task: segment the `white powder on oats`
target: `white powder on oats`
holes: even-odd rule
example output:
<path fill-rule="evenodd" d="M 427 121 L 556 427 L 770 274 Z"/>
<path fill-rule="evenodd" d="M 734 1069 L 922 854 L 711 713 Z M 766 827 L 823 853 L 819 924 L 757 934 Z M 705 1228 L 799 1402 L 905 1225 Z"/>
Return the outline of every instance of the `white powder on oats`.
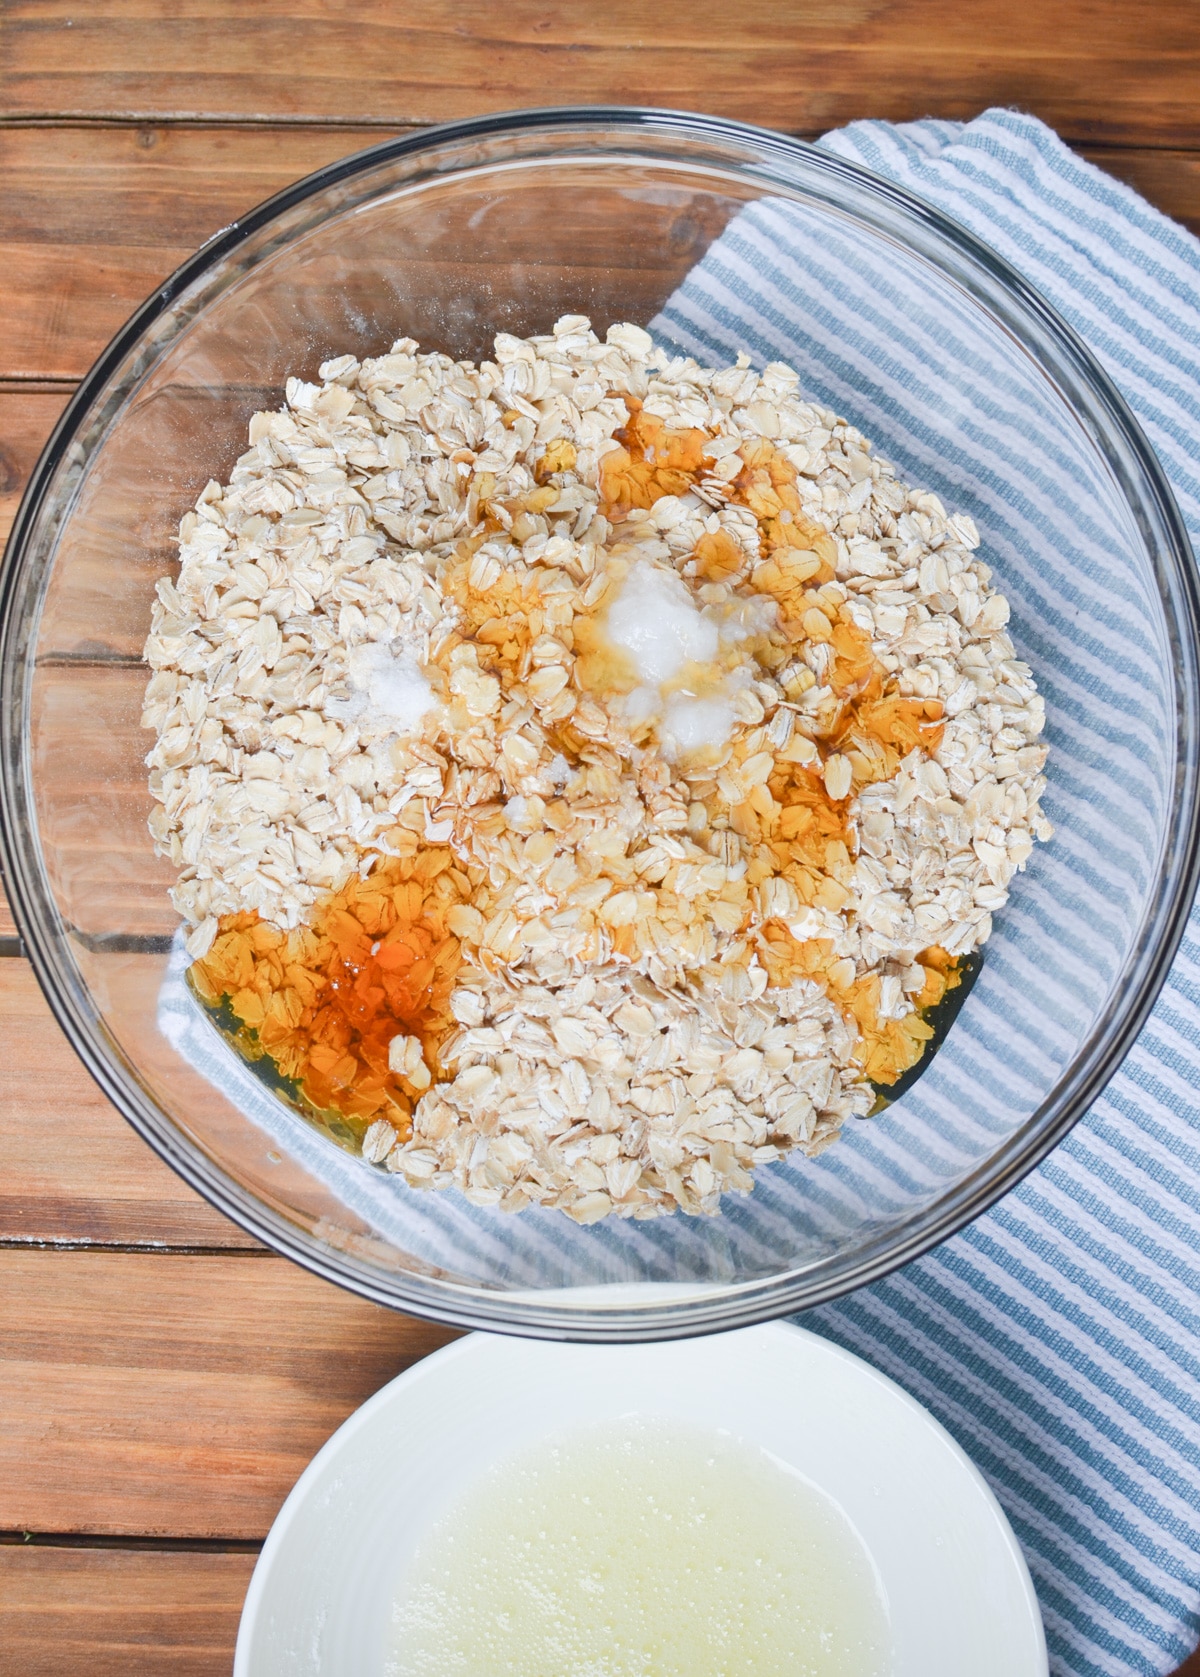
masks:
<path fill-rule="evenodd" d="M 326 699 L 325 712 L 341 721 L 362 721 L 407 735 L 416 731 L 424 717 L 438 705 L 429 682 L 410 653 L 377 641 L 371 641 L 351 649 L 347 656 L 349 695 L 344 699 Z"/>

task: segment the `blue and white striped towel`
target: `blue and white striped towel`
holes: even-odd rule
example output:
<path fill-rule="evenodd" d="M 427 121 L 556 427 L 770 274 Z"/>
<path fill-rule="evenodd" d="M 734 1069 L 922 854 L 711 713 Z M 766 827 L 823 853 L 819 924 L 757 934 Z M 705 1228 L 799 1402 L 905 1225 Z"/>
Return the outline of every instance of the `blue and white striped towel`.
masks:
<path fill-rule="evenodd" d="M 1032 1176 L 962 1234 L 886 1280 L 804 1316 L 804 1323 L 872 1361 L 932 1408 L 989 1478 L 1024 1545 L 1043 1608 L 1054 1673 L 1092 1677 L 1169 1673 L 1200 1635 L 1200 914 L 1196 913 L 1155 1011 L 1121 1070 L 1073 1133 Z M 886 176 L 939 207 L 991 244 L 1050 300 L 1088 343 L 1130 403 L 1168 473 L 1196 549 L 1200 550 L 1200 243 L 1117 182 L 1074 156 L 1044 125 L 1023 115 L 993 109 L 971 123 L 853 124 L 821 144 Z"/>
<path fill-rule="evenodd" d="M 179 950 L 160 998 L 160 1027 L 179 1052 L 363 1220 L 427 1263 L 527 1286 L 680 1277 L 717 1280 L 769 1268 L 786 1237 L 817 1252 L 871 1214 L 899 1216 L 966 1170 L 1027 1116 L 1073 1046 L 1071 1018 L 1105 980 L 1106 934 L 1121 948 L 1129 879 L 1153 849 L 1153 828 L 1137 812 L 1171 796 L 1152 769 L 1163 716 L 1152 636 L 1126 581 L 1121 536 L 1094 513 L 1096 486 L 1031 393 L 996 388 L 953 416 L 953 442 L 921 435 L 927 416 L 956 389 L 930 362 L 929 344 L 942 341 L 951 371 L 966 328 L 949 307 L 915 348 L 901 329 L 921 298 L 848 246 L 832 273 L 826 224 L 813 239 L 803 210 L 774 199 L 738 215 L 652 325 L 656 334 L 718 365 L 738 350 L 799 365 L 807 393 L 858 419 L 909 479 L 976 513 L 1014 604 L 1014 630 L 1047 695 L 1053 753 L 1048 807 L 1062 835 L 1036 854 L 997 925 L 983 974 L 947 1044 L 893 1122 L 856 1126 L 827 1154 L 762 1171 L 754 1194 L 702 1229 L 684 1218 L 583 1230 L 536 1209 L 503 1224 L 455 1194 L 417 1195 L 342 1154 L 271 1098 L 212 1031 L 186 991 Z M 1158 1007 L 1119 1074 L 1068 1140 L 1019 1188 L 956 1239 L 886 1280 L 806 1315 L 803 1321 L 884 1369 L 937 1413 L 991 1480 L 1023 1543 L 1039 1590 L 1056 1677 L 1165 1677 L 1194 1645 L 1200 1621 L 1200 922 L 1195 916 Z M 895 180 L 973 229 L 1038 286 L 1089 343 L 1127 397 L 1163 461 L 1200 549 L 1200 244 L 1125 188 L 1076 158 L 1042 124 L 996 110 L 970 123 L 856 124 L 821 143 Z M 873 316 L 894 348 L 886 368 L 870 366 L 876 406 L 854 399 L 854 332 Z M 1105 738 L 1088 715 L 1087 694 L 1104 688 L 1121 737 Z M 1074 590 L 1072 539 L 1089 518 L 1086 598 Z M 987 452 L 1013 451 L 1021 470 L 989 480 L 970 450 Z M 1022 1065 L 988 1025 L 1021 1014 Z M 1050 451 L 1040 476 L 1029 456 L 1043 435 Z M 1119 761 L 1123 796 L 1114 804 L 1107 769 Z M 1052 975 L 1040 957 L 1048 936 L 1058 951 Z M 1054 554 L 1069 560 L 1055 583 Z"/>

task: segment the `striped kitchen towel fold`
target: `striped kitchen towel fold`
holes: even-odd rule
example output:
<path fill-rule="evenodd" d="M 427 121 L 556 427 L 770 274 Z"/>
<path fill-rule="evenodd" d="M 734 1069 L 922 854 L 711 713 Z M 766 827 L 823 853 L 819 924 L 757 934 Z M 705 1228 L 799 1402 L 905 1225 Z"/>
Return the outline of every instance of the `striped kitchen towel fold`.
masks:
<path fill-rule="evenodd" d="M 866 1357 L 930 1406 L 989 1477 L 1023 1542 L 1041 1598 L 1055 1677 L 1165 1677 L 1194 1645 L 1200 1621 L 1200 923 L 1195 916 L 1157 1008 L 1121 1071 L 1069 1139 L 1021 1186 L 954 1240 L 884 1281 L 804 1316 L 804 1323 Z M 532 1286 L 661 1278 L 727 1279 L 771 1268 L 780 1229 L 835 1243 L 841 1226 L 934 1192 L 1036 1105 L 1011 1054 L 969 1018 L 1004 1017 L 1004 1003 L 1036 1010 L 1041 937 L 1021 930 L 1046 924 L 1078 940 L 1072 984 L 1089 982 L 1089 950 L 1104 965 L 1104 929 L 1054 893 L 1071 882 L 1065 838 L 1031 866 L 998 924 L 981 981 L 937 1061 L 905 1103 L 920 1124 L 858 1125 L 812 1169 L 803 1159 L 762 1172 L 754 1194 L 702 1229 L 686 1218 L 582 1230 L 537 1207 L 503 1224 L 455 1194 L 417 1195 L 341 1153 L 270 1096 L 211 1029 L 187 991 L 180 945 L 160 997 L 159 1026 L 185 1059 L 367 1223 L 425 1262 Z M 1075 325 L 1124 392 L 1165 465 L 1198 548 L 1200 531 L 1200 244 L 1125 188 L 1075 157 L 1041 123 L 995 110 L 970 123 L 854 124 L 821 142 L 931 201 L 994 246 Z M 757 364 L 780 358 L 800 367 L 806 394 L 862 423 L 885 456 L 892 452 L 887 424 L 862 416 L 839 363 L 864 319 L 897 327 L 886 394 L 895 433 L 920 433 L 920 392 L 934 372 L 905 363 L 903 319 L 914 298 L 850 254 L 833 282 L 800 208 L 768 199 L 738 214 L 651 325 L 656 335 L 712 364 L 746 350 Z M 1120 536 L 1101 530 L 1113 558 L 1055 630 L 1077 656 L 1053 698 L 1054 797 L 1107 809 L 1088 859 L 1097 889 L 1118 907 L 1138 800 L 1164 796 L 1147 765 L 1159 709 L 1120 578 Z M 1080 516 L 1078 461 L 1029 489 L 1026 509 L 1005 503 L 984 539 L 1003 527 L 1033 560 L 1005 573 L 1005 586 L 1028 625 L 1045 618 L 1038 566 L 1071 545 L 1070 519 Z M 1113 805 L 1111 763 L 1086 744 L 1086 703 L 1058 702 L 1100 680 L 1112 686 L 1129 721 L 1124 804 Z M 946 501 L 967 508 L 973 484 L 969 449 L 954 461 L 930 445 L 906 478 L 945 490 Z M 1003 446 L 1027 450 L 1040 415 L 1009 401 Z M 1052 1008 L 1021 1039 L 1060 1054 Z M 955 1082 L 971 1081 L 983 1131 L 971 1134 Z M 1122 633 L 1136 656 L 1111 656 Z"/>
<path fill-rule="evenodd" d="M 870 1360 L 930 1406 L 988 1476 L 1023 1543 L 1040 1596 L 1055 1674 L 1091 1677 L 1170 1673 L 1195 1644 L 1200 1628 L 1200 916 L 1195 913 L 1159 1004 L 1121 1070 L 1075 1131 L 1031 1177 L 959 1236 L 891 1277 L 802 1318 L 815 1329 Z M 1073 155 L 1045 125 L 1020 114 L 995 109 L 967 124 L 858 122 L 820 142 L 925 198 L 982 237 L 1040 290 L 1084 338 L 1129 402 L 1166 468 L 1196 549 L 1200 552 L 1200 243 L 1125 187 Z M 715 246 L 666 311 L 669 334 L 705 358 L 744 346 L 757 360 L 793 359 L 786 331 L 729 332 L 728 318 L 771 320 L 771 241 L 742 216 L 737 257 Z"/>

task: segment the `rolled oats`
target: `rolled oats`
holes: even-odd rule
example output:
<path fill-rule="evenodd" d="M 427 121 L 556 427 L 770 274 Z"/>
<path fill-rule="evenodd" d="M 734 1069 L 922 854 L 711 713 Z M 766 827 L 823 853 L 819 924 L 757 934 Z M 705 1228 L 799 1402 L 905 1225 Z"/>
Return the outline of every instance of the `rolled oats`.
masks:
<path fill-rule="evenodd" d="M 439 1036 L 396 1020 L 383 1051 L 364 1027 L 322 1060 L 322 1088 L 339 1090 L 365 1156 L 419 1187 L 459 1187 L 474 1202 L 509 1209 L 550 1205 L 579 1221 L 715 1211 L 722 1192 L 750 1190 L 753 1169 L 796 1148 L 814 1154 L 919 1057 L 930 1033 L 923 1017 L 986 936 L 1035 840 L 1050 837 L 1040 802 L 1044 706 L 1006 630 L 1009 607 L 978 555 L 971 520 L 901 483 L 860 434 L 828 411 L 802 400 L 793 370 L 673 359 L 630 323 L 599 340 L 583 315 L 560 319 L 551 334 L 495 339 L 495 359 L 476 366 L 400 341 L 379 358 L 325 363 L 318 384 L 289 379 L 285 405 L 254 416 L 249 443 L 226 485 L 210 482 L 180 523 L 180 573 L 160 581 L 145 654 L 155 846 L 178 868 L 173 899 L 186 923 L 200 993 L 226 997 L 252 1035 L 262 1017 L 294 1056 L 320 1011 L 329 975 L 291 959 L 317 922 L 342 952 L 402 935 L 414 857 L 444 851 L 433 943 L 447 985 Z M 354 882 L 380 876 L 389 925 Z"/>

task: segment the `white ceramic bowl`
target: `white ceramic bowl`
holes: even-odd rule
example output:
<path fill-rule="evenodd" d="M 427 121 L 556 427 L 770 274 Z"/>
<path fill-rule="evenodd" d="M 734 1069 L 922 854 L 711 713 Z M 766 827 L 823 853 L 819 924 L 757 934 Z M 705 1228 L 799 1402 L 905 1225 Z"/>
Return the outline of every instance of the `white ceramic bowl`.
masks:
<path fill-rule="evenodd" d="M 299 1479 L 268 1536 L 248 1590 L 237 1645 L 233 1677 L 380 1677 L 385 1669 L 393 1603 L 417 1542 L 457 1495 L 492 1465 L 550 1433 L 635 1415 L 725 1429 L 772 1452 L 836 1501 L 872 1557 L 887 1602 L 894 1647 L 892 1677 L 1047 1677 L 1047 1658 L 1039 1610 L 1024 1559 L 1007 1520 L 984 1480 L 945 1430 L 900 1388 L 854 1356 L 799 1328 L 776 1324 L 700 1340 L 660 1344 L 603 1346 L 532 1343 L 474 1334 L 431 1356 L 381 1390 L 340 1428 Z"/>

